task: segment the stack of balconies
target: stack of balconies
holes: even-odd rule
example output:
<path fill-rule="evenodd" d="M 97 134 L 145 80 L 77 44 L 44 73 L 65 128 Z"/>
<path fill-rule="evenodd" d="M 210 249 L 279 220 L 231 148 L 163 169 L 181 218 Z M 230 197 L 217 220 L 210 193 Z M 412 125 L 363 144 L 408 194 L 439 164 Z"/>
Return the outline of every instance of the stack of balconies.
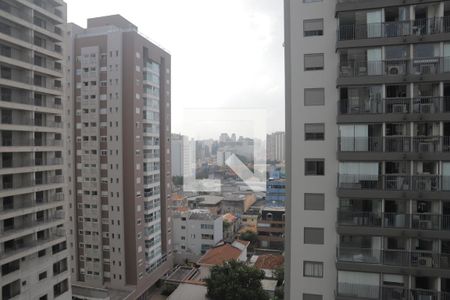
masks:
<path fill-rule="evenodd" d="M 0 4 L 0 254 L 2 299 L 38 297 L 55 298 L 64 294 L 68 295 L 68 276 L 67 267 L 61 268 L 55 265 L 66 265 L 68 253 L 66 249 L 64 204 L 63 149 L 62 137 L 63 131 L 62 89 L 61 84 L 63 73 L 62 62 L 63 58 L 62 47 L 64 39 L 62 30 L 65 24 L 65 4 L 59 0 L 2 0 Z M 38 272 L 53 264 L 53 274 L 50 267 L 45 281 L 38 282 Z"/>
<path fill-rule="evenodd" d="M 450 174 L 447 169 L 450 164 L 450 39 L 450 3 L 441 1 L 396 1 L 338 0 L 336 10 L 339 26 L 337 33 L 337 48 L 340 58 L 337 83 L 340 93 L 337 122 L 340 130 L 337 146 L 340 165 L 337 177 L 337 192 L 340 203 L 337 215 L 337 230 L 339 237 L 336 254 L 338 276 L 336 299 L 357 299 L 450 300 L 450 201 Z"/>

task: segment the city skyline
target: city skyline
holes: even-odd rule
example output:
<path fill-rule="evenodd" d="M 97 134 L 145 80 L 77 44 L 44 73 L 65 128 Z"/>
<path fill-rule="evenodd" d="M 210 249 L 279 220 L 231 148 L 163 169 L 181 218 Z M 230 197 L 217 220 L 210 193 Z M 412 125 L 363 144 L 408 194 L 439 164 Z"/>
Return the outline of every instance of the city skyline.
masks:
<path fill-rule="evenodd" d="M 173 131 L 195 137 L 201 132 L 194 128 L 186 132 L 183 119 L 187 109 L 267 109 L 267 133 L 284 130 L 283 20 L 282 1 L 264 0 L 247 0 L 216 1 L 198 0 L 189 2 L 176 0 L 152 0 L 147 3 L 152 7 L 151 19 L 138 1 L 128 1 L 126 6 L 114 1 L 107 1 L 68 0 L 68 23 L 72 22 L 84 27 L 88 18 L 116 14 L 120 14 L 124 17 L 133 21 L 142 33 L 164 49 L 168 49 L 173 61 L 172 82 L 172 123 Z M 223 130 L 223 124 L 202 126 L 201 138 L 217 137 Z M 241 125 L 242 135 L 251 136 L 252 132 L 247 130 L 249 126 Z M 231 14 L 233 22 L 229 23 Z"/>

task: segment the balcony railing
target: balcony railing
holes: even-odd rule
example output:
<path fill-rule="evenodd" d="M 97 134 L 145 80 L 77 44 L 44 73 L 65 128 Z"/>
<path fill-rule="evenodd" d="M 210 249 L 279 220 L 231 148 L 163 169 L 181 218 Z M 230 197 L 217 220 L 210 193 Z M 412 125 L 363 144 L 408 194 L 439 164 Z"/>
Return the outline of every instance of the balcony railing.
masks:
<path fill-rule="evenodd" d="M 418 36 L 429 35 L 441 33 L 446 33 L 450 32 L 450 17 L 434 17 L 436 18 L 421 19 L 406 21 L 376 23 L 364 24 L 351 24 L 338 26 L 337 37 L 339 41 L 379 38 L 385 38 L 409 36 L 413 35 Z"/>
<path fill-rule="evenodd" d="M 368 190 L 402 191 L 432 192 L 439 191 L 450 191 L 450 176 L 440 175 L 375 175 L 353 174 L 338 174 L 338 189 L 345 189 Z"/>
<path fill-rule="evenodd" d="M 373 76 L 387 76 L 412 75 L 430 75 L 450 72 L 450 57 L 431 57 L 427 58 L 399 59 L 373 61 L 356 61 L 358 60 L 343 62 L 340 63 L 339 72 L 339 77 L 350 77 Z"/>
<path fill-rule="evenodd" d="M 403 250 L 363 248 L 343 247 L 338 247 L 338 253 L 337 260 L 341 262 L 363 263 L 372 264 L 379 264 L 395 266 L 410 267 L 432 268 L 445 269 L 450 269 L 450 253 L 438 253 L 427 251 L 409 251 Z"/>
<path fill-rule="evenodd" d="M 389 300 L 448 300 L 450 296 L 449 292 L 438 291 L 425 289 L 410 289 L 403 287 L 380 286 L 372 285 L 355 284 L 355 283 L 338 282 L 337 287 L 337 296 L 346 297 L 366 299 Z"/>
<path fill-rule="evenodd" d="M 430 97 L 400 98 L 370 99 L 343 99 L 339 101 L 339 113 L 343 115 L 350 114 L 389 114 L 393 113 L 400 114 L 407 114 L 411 113 L 416 114 L 421 114 L 444 113 L 450 112 L 450 97 L 446 96 L 442 97 L 428 96 Z"/>
<path fill-rule="evenodd" d="M 42 185 L 56 184 L 63 183 L 63 176 L 61 175 L 56 175 L 58 176 L 53 176 L 46 178 L 39 178 L 26 180 L 19 180 L 4 182 L 2 184 L 0 190 L 7 190 L 14 189 L 27 188 Z"/>
<path fill-rule="evenodd" d="M 378 136 L 380 137 L 338 137 L 338 151 L 343 152 L 385 152 L 389 153 L 396 152 L 431 153 L 446 152 L 450 152 L 450 136 L 439 136 L 419 137 L 397 136 L 388 136 L 384 137 Z"/>
<path fill-rule="evenodd" d="M 447 231 L 450 230 L 450 215 L 435 214 L 427 213 L 419 213 L 409 214 L 405 213 L 375 212 L 361 212 L 338 209 L 338 224 L 344 226 L 382 227 L 385 228 L 408 228 L 422 230 L 443 230 Z"/>

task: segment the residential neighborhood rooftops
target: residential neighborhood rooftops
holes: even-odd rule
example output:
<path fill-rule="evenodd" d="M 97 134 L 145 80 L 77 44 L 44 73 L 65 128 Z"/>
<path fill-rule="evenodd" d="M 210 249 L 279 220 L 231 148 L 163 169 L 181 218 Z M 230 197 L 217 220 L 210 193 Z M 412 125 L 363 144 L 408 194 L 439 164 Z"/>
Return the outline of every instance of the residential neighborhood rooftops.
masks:
<path fill-rule="evenodd" d="M 228 243 L 221 243 L 214 247 L 209 249 L 199 260 L 197 263 L 200 265 L 211 265 L 209 266 L 217 265 L 221 265 L 227 261 L 232 260 L 238 260 L 245 251 L 246 254 L 246 250 L 250 242 L 247 241 L 235 240 L 232 244 Z"/>
<path fill-rule="evenodd" d="M 185 217 L 186 219 L 195 220 L 215 220 L 221 217 L 211 214 L 209 210 L 205 209 L 191 209 L 189 210 L 176 210 L 173 215 L 174 218 L 180 218 Z"/>
<path fill-rule="evenodd" d="M 225 198 L 221 196 L 211 195 L 197 195 L 199 196 L 195 196 L 187 198 L 187 201 L 190 202 L 198 202 L 202 205 L 208 206 L 209 205 L 214 206 L 220 204 L 220 202 Z"/>
<path fill-rule="evenodd" d="M 284 262 L 284 257 L 281 255 L 276 255 L 270 254 L 268 255 L 262 255 L 258 256 L 255 263 L 255 267 L 256 267 L 260 269 L 275 269 L 283 266 Z"/>

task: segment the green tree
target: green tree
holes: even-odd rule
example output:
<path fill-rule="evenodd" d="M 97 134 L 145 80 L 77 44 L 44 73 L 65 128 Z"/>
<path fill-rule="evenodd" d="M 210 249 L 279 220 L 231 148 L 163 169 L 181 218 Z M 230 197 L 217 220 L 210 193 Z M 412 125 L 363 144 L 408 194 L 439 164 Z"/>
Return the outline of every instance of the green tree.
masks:
<path fill-rule="evenodd" d="M 262 289 L 261 280 L 264 279 L 264 272 L 254 267 L 247 266 L 246 264 L 234 260 L 226 262 L 223 266 L 215 266 L 210 269 L 210 277 L 206 279 L 207 287 L 207 296 L 214 300 L 268 300 L 269 298 L 266 292 Z"/>
<path fill-rule="evenodd" d="M 249 249 L 251 251 L 253 251 L 256 246 L 258 241 L 258 237 L 256 233 L 252 231 L 248 230 L 240 234 L 240 239 L 243 240 L 248 241 L 250 242 Z"/>
<path fill-rule="evenodd" d="M 278 286 L 279 285 L 282 285 L 284 281 L 284 267 L 280 267 L 274 270 L 274 276 L 277 281 Z"/>

